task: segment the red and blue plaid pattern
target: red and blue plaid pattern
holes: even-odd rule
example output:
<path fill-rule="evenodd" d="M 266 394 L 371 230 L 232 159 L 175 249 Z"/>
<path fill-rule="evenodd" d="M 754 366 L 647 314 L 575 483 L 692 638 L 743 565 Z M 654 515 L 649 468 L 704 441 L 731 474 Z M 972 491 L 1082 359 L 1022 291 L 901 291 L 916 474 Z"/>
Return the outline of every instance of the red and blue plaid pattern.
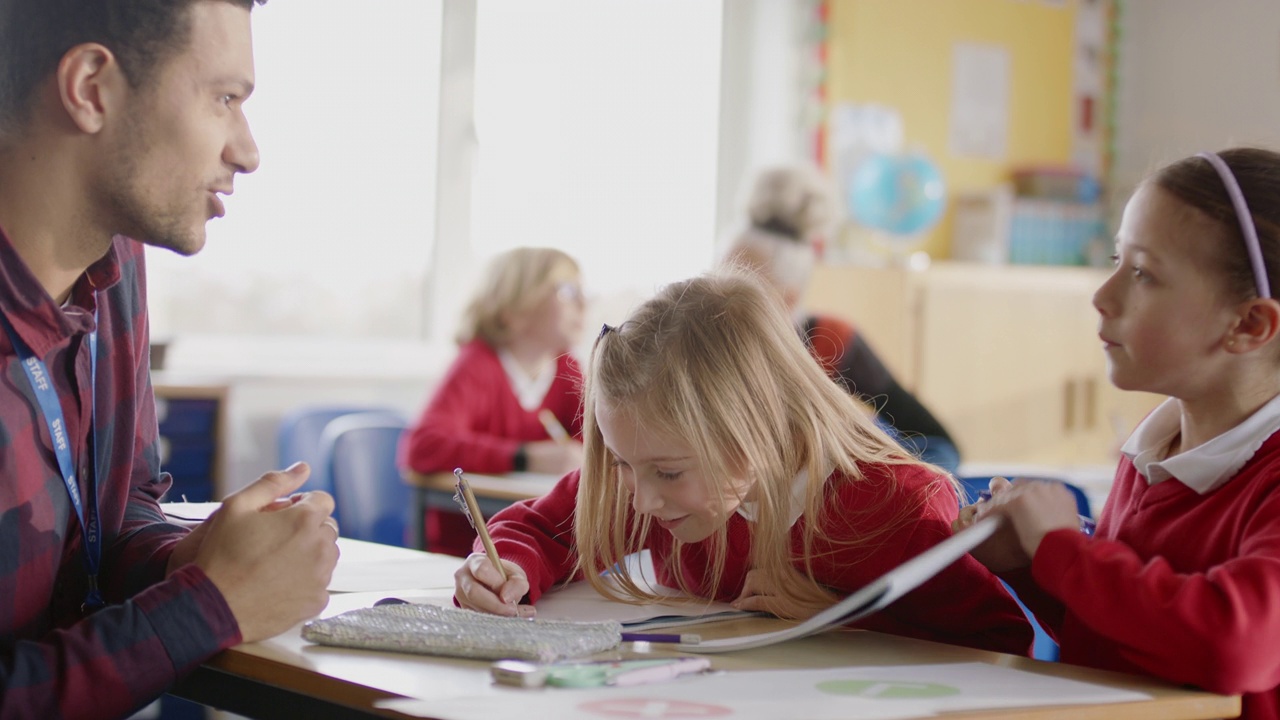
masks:
<path fill-rule="evenodd" d="M 59 394 L 77 468 L 89 462 L 87 436 L 92 408 L 88 335 L 98 311 L 99 341 L 98 380 L 96 384 L 99 498 L 103 537 L 102 588 L 109 606 L 85 618 L 81 610 L 87 587 L 81 535 L 31 388 L 7 337 L 0 336 L 0 717 L 66 718 L 123 716 L 158 696 L 175 680 L 218 651 L 240 642 L 239 628 L 220 593 L 199 568 L 188 565 L 166 579 L 164 575 L 171 550 L 186 530 L 166 522 L 157 503 L 171 482 L 159 467 L 156 418 L 149 368 L 144 256 L 141 244 L 118 236 L 105 256 L 90 267 L 73 288 L 69 304 L 60 308 L 45 291 L 0 231 L 0 307 L 21 339 L 45 362 Z"/>

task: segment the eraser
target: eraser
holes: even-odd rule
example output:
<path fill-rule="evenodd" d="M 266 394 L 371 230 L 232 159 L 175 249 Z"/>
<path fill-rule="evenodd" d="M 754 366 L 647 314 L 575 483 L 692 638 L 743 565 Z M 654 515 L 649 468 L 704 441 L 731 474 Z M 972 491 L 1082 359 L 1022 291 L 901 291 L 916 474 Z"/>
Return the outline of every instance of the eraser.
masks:
<path fill-rule="evenodd" d="M 547 669 L 533 663 L 517 660 L 501 660 L 491 664 L 491 675 L 495 683 L 518 687 L 541 687 L 547 682 Z"/>

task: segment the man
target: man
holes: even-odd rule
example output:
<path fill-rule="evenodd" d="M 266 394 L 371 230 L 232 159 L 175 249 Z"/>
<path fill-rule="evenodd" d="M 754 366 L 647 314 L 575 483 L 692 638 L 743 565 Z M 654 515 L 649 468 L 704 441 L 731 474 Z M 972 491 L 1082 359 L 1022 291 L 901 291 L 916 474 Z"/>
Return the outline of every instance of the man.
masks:
<path fill-rule="evenodd" d="M 323 609 L 337 552 L 331 497 L 319 492 L 291 496 L 309 474 L 305 464 L 265 475 L 225 501 L 220 511 L 192 533 L 165 522 L 157 503 L 170 481 L 159 469 L 155 409 L 149 374 L 143 243 L 192 255 L 205 244 L 205 222 L 224 213 L 220 195 L 232 193 L 234 174 L 254 171 L 259 158 L 241 106 L 254 87 L 249 15 L 254 0 L 0 0 L 0 581 L 0 717 L 120 717 L 152 700 L 183 674 L 223 648 L 276 635 Z"/>

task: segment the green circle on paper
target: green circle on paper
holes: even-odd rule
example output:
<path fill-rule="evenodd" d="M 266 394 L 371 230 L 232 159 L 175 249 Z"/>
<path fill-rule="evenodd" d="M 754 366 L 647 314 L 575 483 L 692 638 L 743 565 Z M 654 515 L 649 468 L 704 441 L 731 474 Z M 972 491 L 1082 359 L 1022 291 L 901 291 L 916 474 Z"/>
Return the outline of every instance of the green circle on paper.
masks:
<path fill-rule="evenodd" d="M 885 699 L 909 699 L 936 698 L 959 694 L 960 690 L 956 687 L 934 683 L 869 680 L 854 680 L 832 680 L 820 682 L 815 687 L 820 691 L 828 694 L 856 696 Z"/>

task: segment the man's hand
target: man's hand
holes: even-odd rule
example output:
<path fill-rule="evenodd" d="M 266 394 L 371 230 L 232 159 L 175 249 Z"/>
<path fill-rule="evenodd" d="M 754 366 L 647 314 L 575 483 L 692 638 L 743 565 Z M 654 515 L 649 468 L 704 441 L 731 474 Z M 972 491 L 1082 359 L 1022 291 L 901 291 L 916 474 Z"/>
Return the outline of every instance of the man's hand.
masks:
<path fill-rule="evenodd" d="M 328 603 L 327 587 L 338 557 L 338 526 L 331 516 L 334 505 L 332 497 L 325 492 L 309 492 L 289 497 L 309 476 L 309 468 L 303 463 L 296 463 L 287 470 L 269 473 L 226 499 L 219 510 L 174 549 L 177 561 L 194 547 L 195 561 L 218 587 L 237 620 L 245 643 L 275 636 L 300 622 L 316 616 Z"/>
<path fill-rule="evenodd" d="M 219 511 L 215 510 L 205 521 L 190 525 L 191 531 L 176 544 L 168 562 L 166 572 L 166 578 L 181 567 L 195 561 L 201 545 L 208 532 L 212 518 Z M 279 498 L 263 510 L 268 511 L 288 507 L 302 498 L 305 493 L 297 493 L 286 498 Z"/>

